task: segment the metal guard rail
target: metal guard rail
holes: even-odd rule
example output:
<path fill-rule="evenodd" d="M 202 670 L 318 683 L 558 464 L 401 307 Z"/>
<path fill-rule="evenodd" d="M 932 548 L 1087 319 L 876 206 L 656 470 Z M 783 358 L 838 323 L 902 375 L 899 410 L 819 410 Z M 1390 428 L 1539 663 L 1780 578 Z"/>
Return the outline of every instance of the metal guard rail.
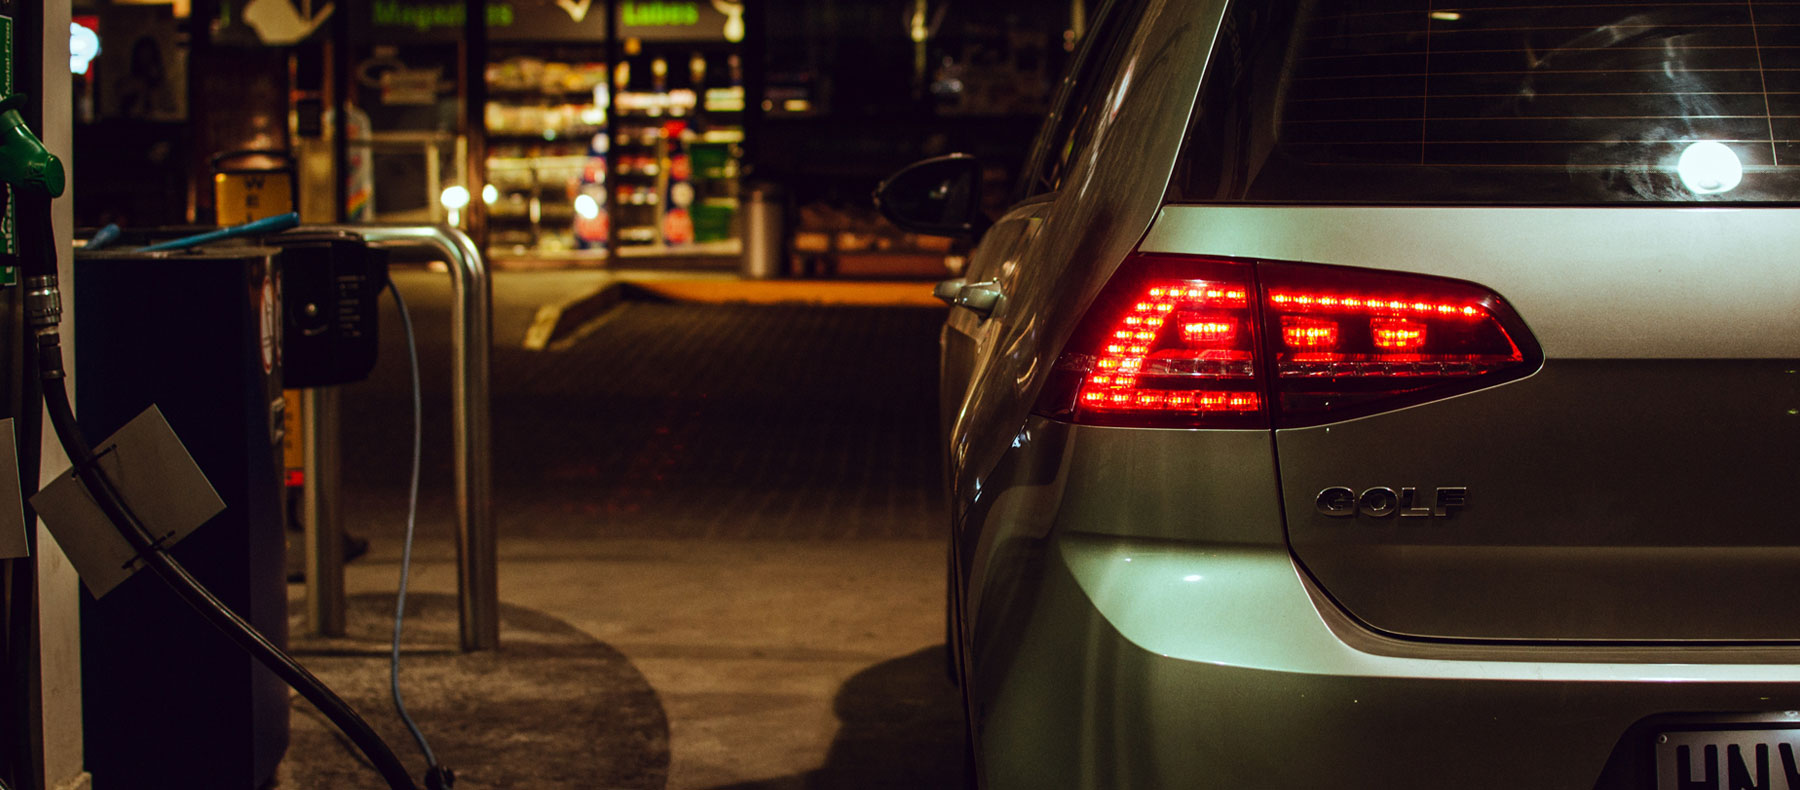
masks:
<path fill-rule="evenodd" d="M 452 406 L 460 645 L 463 652 L 498 648 L 499 643 L 499 613 L 497 575 L 497 538 L 492 504 L 491 415 L 490 409 L 491 285 L 487 265 L 477 245 L 463 231 L 447 226 L 329 225 L 310 229 L 356 233 L 372 246 L 433 251 L 442 255 L 450 270 L 452 289 Z M 343 623 L 344 598 L 341 567 L 333 573 L 309 573 L 308 611 L 322 614 L 317 621 Z M 338 529 L 319 529 L 310 538 L 309 554 L 315 557 L 339 554 L 319 546 L 325 539 L 340 540 Z M 314 585 L 313 578 L 336 576 L 335 592 L 328 583 Z"/>

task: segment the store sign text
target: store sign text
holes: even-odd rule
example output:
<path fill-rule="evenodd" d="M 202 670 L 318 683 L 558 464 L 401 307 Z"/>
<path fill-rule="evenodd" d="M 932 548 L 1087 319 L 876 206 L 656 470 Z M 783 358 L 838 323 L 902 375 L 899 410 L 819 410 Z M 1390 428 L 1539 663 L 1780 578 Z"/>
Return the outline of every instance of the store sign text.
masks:
<path fill-rule="evenodd" d="M 623 25 L 630 27 L 692 26 L 698 24 L 700 15 L 697 3 L 691 2 L 636 2 L 628 0 L 621 7 Z"/>
<path fill-rule="evenodd" d="M 377 0 L 373 5 L 373 25 L 387 27 L 409 27 L 423 32 L 435 28 L 461 28 L 466 18 L 466 6 L 461 3 L 406 3 L 399 0 Z M 501 2 L 489 2 L 487 6 L 487 24 L 491 27 L 507 27 L 514 24 L 515 14 L 513 4 Z"/>

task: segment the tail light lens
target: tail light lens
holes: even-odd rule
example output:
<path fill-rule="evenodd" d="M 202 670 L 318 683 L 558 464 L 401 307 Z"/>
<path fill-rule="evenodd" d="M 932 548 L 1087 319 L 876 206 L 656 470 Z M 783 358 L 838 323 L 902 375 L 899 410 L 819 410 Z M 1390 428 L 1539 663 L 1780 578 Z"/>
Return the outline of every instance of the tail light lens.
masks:
<path fill-rule="evenodd" d="M 1115 278 L 1088 314 L 1056 368 L 1044 402 L 1056 401 L 1055 416 L 1096 424 L 1174 426 L 1250 426 L 1266 422 L 1259 353 L 1260 338 L 1255 285 L 1248 265 L 1197 259 L 1171 260 L 1156 256 Z"/>
<path fill-rule="evenodd" d="M 1542 357 L 1523 324 L 1495 293 L 1470 283 L 1416 275 L 1305 264 L 1219 260 L 1189 256 L 1136 254 L 1114 277 L 1071 338 L 1041 398 L 1037 413 L 1081 423 L 1154 427 L 1294 427 L 1341 420 L 1486 387 L 1536 371 Z"/>

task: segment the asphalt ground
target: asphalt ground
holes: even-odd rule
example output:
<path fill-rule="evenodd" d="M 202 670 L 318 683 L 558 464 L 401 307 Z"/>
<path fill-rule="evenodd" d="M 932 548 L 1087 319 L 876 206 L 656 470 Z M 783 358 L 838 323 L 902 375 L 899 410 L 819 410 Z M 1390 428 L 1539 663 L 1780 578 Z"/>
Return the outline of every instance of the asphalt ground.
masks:
<path fill-rule="evenodd" d="M 466 787 L 798 788 L 803 787 L 955 787 L 962 781 L 962 721 L 942 664 L 944 513 L 936 437 L 936 334 L 943 310 L 929 307 L 927 283 L 810 287 L 804 283 L 743 283 L 721 276 L 643 278 L 621 292 L 613 275 L 591 272 L 504 272 L 495 277 L 493 376 L 494 499 L 501 546 L 502 650 L 482 655 L 456 653 L 449 413 L 448 274 L 403 269 L 394 276 L 417 324 L 424 388 L 424 482 L 403 683 L 416 718 Z M 294 638 L 301 659 L 355 702 L 419 772 L 423 769 L 386 698 L 385 641 L 389 633 L 410 462 L 410 392 L 397 316 L 389 306 L 382 317 L 382 360 L 370 381 L 343 387 L 344 510 L 351 532 L 371 539 L 370 555 L 348 566 L 350 634 L 338 639 Z M 294 743 L 280 785 L 291 788 L 379 786 L 303 702 L 296 702 Z"/>
<path fill-rule="evenodd" d="M 493 356 L 492 401 L 495 514 L 502 535 L 544 537 L 932 538 L 944 525 L 938 501 L 935 334 L 943 316 L 936 310 L 907 307 L 668 302 L 626 299 L 585 326 L 581 339 L 561 350 L 537 351 L 497 344 Z M 345 387 L 342 397 L 346 507 L 390 508 L 404 491 L 410 469 L 410 397 L 401 366 L 404 349 L 383 350 L 382 372 L 368 383 Z M 428 433 L 424 455 L 431 516 L 448 516 L 451 464 L 448 386 L 439 386 L 425 399 Z M 425 369 L 427 383 L 448 379 L 448 364 Z"/>

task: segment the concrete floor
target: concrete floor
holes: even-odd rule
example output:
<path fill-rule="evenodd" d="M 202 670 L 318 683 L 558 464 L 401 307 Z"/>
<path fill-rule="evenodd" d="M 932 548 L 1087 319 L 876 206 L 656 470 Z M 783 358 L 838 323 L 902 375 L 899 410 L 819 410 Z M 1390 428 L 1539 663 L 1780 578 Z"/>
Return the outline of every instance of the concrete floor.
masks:
<path fill-rule="evenodd" d="M 723 308 L 705 321 L 677 320 L 701 335 L 671 343 L 665 353 L 700 357 L 633 361 L 608 346 L 608 320 L 665 325 L 672 315 L 645 308 L 624 318 L 600 317 L 592 338 L 565 348 L 561 357 L 520 350 L 533 322 L 578 302 L 611 275 L 570 271 L 500 273 L 495 279 L 496 463 L 534 468 L 496 473 L 501 518 L 502 649 L 480 656 L 455 652 L 453 553 L 443 464 L 428 465 L 402 673 L 409 706 L 461 787 L 686 788 L 955 787 L 962 782 L 961 716 L 942 659 L 944 545 L 929 438 L 933 315 L 832 308 Z M 387 702 L 386 643 L 398 575 L 400 492 L 391 442 L 404 356 L 397 356 L 395 323 L 384 326 L 383 369 L 367 384 L 346 388 L 347 521 L 372 542 L 371 554 L 347 567 L 347 590 L 352 600 L 347 637 L 309 638 L 296 618 L 294 646 L 306 664 L 365 713 L 417 774 L 424 766 Z M 769 439 L 717 420 L 757 421 L 754 410 L 787 400 L 683 387 L 752 411 L 671 410 L 619 390 L 620 380 L 673 387 L 651 375 L 659 367 L 694 365 L 719 375 L 737 358 L 763 369 L 783 347 L 814 357 L 836 353 L 812 337 L 779 333 L 870 332 L 906 348 L 868 368 L 828 376 L 836 363 L 775 371 L 813 382 L 811 406 L 835 426 L 816 451 L 794 430 L 778 458 L 806 466 L 909 467 L 843 481 L 724 472 L 782 462 L 767 455 Z M 304 702 L 298 701 L 281 788 L 381 786 Z M 395 276 L 419 324 L 430 418 L 441 419 L 447 276 L 404 270 Z M 508 435 L 545 429 L 514 412 L 552 412 L 556 429 L 615 438 L 638 422 L 693 443 L 724 446 L 670 454 L 667 441 L 557 441 Z M 699 488 L 796 485 L 858 488 L 854 496 L 797 489 L 785 507 L 744 509 L 745 496 L 783 494 L 733 489 L 728 497 Z M 733 300 L 730 277 L 680 278 L 682 299 Z M 719 348 L 736 320 L 773 334 L 766 346 Z M 627 491 L 613 477 L 644 467 L 642 458 L 611 458 L 655 451 L 654 480 Z M 755 302 L 817 292 L 785 283 L 744 292 Z M 608 375 L 555 379 L 535 367 L 605 371 Z M 854 289 L 861 304 L 883 303 L 879 288 Z M 625 492 L 639 510 L 602 507 Z M 900 382 L 866 381 L 888 367 Z M 604 408 L 560 412 L 572 400 Z"/>
<path fill-rule="evenodd" d="M 623 656 L 629 666 L 601 667 L 545 707 L 568 705 L 579 710 L 543 713 L 600 719 L 575 752 L 531 749 L 529 741 L 506 748 L 458 753 L 434 733 L 466 726 L 433 719 L 431 712 L 452 713 L 434 699 L 441 695 L 476 695 L 461 703 L 502 745 L 537 721 L 507 721 L 481 701 L 514 699 L 517 689 L 488 661 L 467 674 L 470 685 L 445 687 L 417 662 L 439 660 L 455 647 L 454 570 L 446 547 L 429 547 L 413 578 L 412 595 L 441 604 L 409 628 L 402 682 L 415 717 L 445 763 L 458 769 L 460 787 L 505 787 L 526 779 L 535 787 L 597 787 L 601 784 L 543 782 L 572 763 L 595 763 L 614 786 L 683 788 L 768 787 L 942 787 L 959 779 L 960 720 L 941 664 L 941 546 L 923 541 L 814 542 L 621 540 L 613 541 L 508 542 L 503 551 L 502 598 L 506 605 L 556 619 Z M 333 686 L 361 689 L 363 711 L 417 772 L 424 768 L 386 703 L 386 643 L 398 558 L 385 551 L 352 565 L 346 584 L 351 597 L 378 599 L 363 639 L 297 641 L 302 658 Z M 289 762 L 285 788 L 380 786 L 334 741 L 329 749 Z M 607 710 L 582 709 L 588 687 L 649 687 L 655 712 L 641 699 Z M 530 661 L 529 632 L 508 627 L 498 665 L 514 655 Z M 842 698 L 853 677 L 876 672 L 880 687 L 862 699 Z M 298 744 L 306 731 L 324 728 L 314 715 L 295 717 Z M 878 718 L 899 729 L 871 740 L 866 723 Z M 866 757 L 846 765 L 833 750 Z M 605 767 L 621 762 L 637 772 Z"/>

